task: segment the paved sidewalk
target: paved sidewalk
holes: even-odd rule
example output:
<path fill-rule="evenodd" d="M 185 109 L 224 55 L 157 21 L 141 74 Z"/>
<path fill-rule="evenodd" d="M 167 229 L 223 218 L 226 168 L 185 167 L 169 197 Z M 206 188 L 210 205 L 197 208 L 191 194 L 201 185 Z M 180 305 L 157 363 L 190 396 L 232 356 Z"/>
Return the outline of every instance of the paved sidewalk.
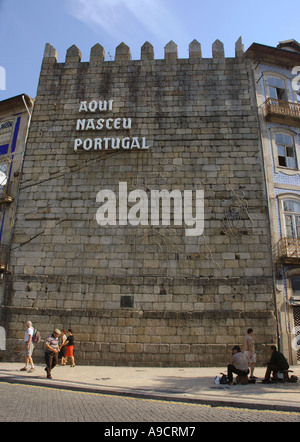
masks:
<path fill-rule="evenodd" d="M 255 368 L 255 375 L 259 378 L 256 384 L 224 386 L 214 384 L 214 379 L 221 371 L 225 372 L 225 368 L 205 368 L 201 367 L 187 368 L 127 367 L 85 366 L 77 366 L 73 368 L 69 366 L 56 366 L 52 373 L 53 379 L 46 379 L 45 365 L 37 365 L 33 373 L 21 372 L 22 363 L 0 363 L 0 393 L 1 391 L 1 382 L 10 382 L 49 387 L 70 389 L 95 393 L 136 396 L 145 398 L 208 404 L 214 406 L 229 406 L 249 408 L 300 412 L 300 365 L 290 367 L 299 378 L 297 383 L 262 384 L 261 380 L 264 376 L 265 368 Z"/>

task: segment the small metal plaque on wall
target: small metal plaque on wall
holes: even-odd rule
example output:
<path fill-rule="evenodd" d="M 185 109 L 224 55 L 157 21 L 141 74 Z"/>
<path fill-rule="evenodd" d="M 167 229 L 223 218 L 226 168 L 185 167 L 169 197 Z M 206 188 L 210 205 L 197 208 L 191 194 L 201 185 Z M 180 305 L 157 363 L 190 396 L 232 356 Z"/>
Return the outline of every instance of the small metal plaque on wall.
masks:
<path fill-rule="evenodd" d="M 121 308 L 133 308 L 134 306 L 134 296 L 121 296 L 121 300 L 120 304 Z"/>

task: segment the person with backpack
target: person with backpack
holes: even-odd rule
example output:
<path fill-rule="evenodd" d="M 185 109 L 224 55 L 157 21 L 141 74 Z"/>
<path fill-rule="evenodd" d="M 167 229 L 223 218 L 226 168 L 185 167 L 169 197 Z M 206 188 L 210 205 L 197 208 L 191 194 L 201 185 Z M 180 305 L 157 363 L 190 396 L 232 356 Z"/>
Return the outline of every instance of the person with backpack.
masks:
<path fill-rule="evenodd" d="M 24 371 L 33 372 L 35 368 L 34 367 L 32 356 L 34 348 L 33 337 L 34 333 L 34 329 L 31 321 L 27 321 L 26 326 L 27 328 L 25 332 L 24 341 L 25 364 L 25 366 L 24 367 L 20 369 L 20 371 Z M 30 362 L 31 367 L 28 371 L 28 366 Z"/>

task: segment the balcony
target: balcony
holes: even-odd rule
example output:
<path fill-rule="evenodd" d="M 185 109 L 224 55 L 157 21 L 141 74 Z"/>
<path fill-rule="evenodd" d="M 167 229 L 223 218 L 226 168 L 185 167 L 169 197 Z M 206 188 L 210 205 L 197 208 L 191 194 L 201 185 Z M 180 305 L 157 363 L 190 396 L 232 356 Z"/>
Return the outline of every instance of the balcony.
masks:
<path fill-rule="evenodd" d="M 284 264 L 300 264 L 300 239 L 295 238 L 291 237 L 285 237 L 280 240 L 276 245 L 274 250 L 275 260 Z"/>
<path fill-rule="evenodd" d="M 300 104 L 274 99 L 269 97 L 265 102 L 265 116 L 267 120 L 274 123 L 283 124 L 290 124 L 297 127 L 300 127 Z"/>

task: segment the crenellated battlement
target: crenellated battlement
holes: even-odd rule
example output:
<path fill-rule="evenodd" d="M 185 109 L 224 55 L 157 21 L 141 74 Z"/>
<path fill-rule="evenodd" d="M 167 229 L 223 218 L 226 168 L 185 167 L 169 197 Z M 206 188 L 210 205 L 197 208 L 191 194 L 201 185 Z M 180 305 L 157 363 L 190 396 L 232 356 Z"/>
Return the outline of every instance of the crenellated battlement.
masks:
<path fill-rule="evenodd" d="M 115 62 L 125 62 L 131 60 L 131 51 L 129 46 L 122 42 L 115 50 Z M 174 41 L 170 41 L 164 48 L 164 58 L 166 62 L 171 61 L 176 61 L 178 58 L 178 46 Z M 90 62 L 93 63 L 105 62 L 105 49 L 98 43 L 91 48 L 90 55 Z M 66 52 L 65 63 L 76 63 L 81 62 L 82 55 L 80 50 L 76 45 L 72 45 Z M 149 61 L 154 60 L 154 47 L 147 40 L 141 48 L 141 61 Z M 202 58 L 202 50 L 201 45 L 197 40 L 193 40 L 189 46 L 189 59 L 193 60 Z M 57 63 L 57 51 L 51 44 L 47 43 L 45 48 L 43 61 L 49 63 Z M 218 39 L 212 44 L 212 58 L 225 58 L 224 44 Z M 244 47 L 241 36 L 235 44 L 235 57 L 241 57 L 244 55 Z"/>

